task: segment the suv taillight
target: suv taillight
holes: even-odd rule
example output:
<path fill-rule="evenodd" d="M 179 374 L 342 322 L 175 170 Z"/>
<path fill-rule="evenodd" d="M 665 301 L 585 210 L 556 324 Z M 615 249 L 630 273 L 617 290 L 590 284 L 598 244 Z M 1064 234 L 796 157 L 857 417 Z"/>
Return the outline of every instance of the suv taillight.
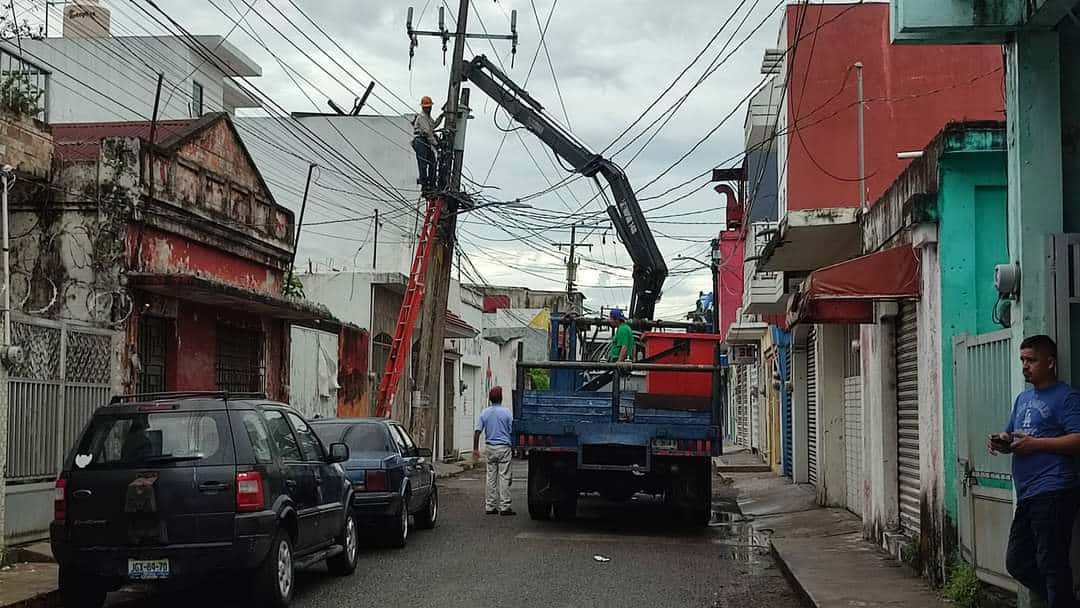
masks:
<path fill-rule="evenodd" d="M 382 492 L 387 490 L 386 472 L 382 470 L 368 470 L 366 473 L 366 491 L 371 492 Z"/>
<path fill-rule="evenodd" d="M 262 510 L 265 505 L 265 498 L 263 488 L 263 481 L 261 473 L 254 471 L 248 471 L 246 472 L 238 472 L 236 476 L 236 506 L 238 512 L 252 512 Z"/>
<path fill-rule="evenodd" d="M 66 519 L 66 492 L 67 480 L 63 478 L 58 478 L 55 483 L 54 494 L 54 519 L 58 521 L 62 521 Z"/>

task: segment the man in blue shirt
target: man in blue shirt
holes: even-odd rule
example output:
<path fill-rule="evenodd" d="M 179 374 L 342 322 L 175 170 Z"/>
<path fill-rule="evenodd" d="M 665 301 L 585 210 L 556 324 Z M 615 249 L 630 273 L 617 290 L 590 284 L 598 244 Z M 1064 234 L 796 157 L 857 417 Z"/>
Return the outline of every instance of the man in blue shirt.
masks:
<path fill-rule="evenodd" d="M 512 430 L 513 416 L 510 410 L 502 406 L 502 387 L 496 386 L 489 391 L 490 405 L 483 410 L 475 427 L 473 456 L 476 461 L 480 459 L 479 443 L 482 432 L 485 439 L 486 480 L 485 513 L 491 515 L 514 516 L 515 512 L 511 509 L 511 497 L 510 493 L 512 452 Z"/>
<path fill-rule="evenodd" d="M 990 434 L 987 445 L 992 453 L 1013 453 L 1012 476 L 1018 500 L 1010 533 L 1006 561 L 1007 570 L 1018 581 L 1044 600 L 1050 608 L 1080 607 L 1074 596 L 1070 552 L 1073 525 L 1080 503 L 1080 482 L 1074 460 L 1080 453 L 1080 393 L 1057 379 L 1057 346 L 1049 336 L 1039 335 L 1024 339 L 1019 350 L 1025 379 L 1032 387 L 1017 396 L 1005 433 Z"/>

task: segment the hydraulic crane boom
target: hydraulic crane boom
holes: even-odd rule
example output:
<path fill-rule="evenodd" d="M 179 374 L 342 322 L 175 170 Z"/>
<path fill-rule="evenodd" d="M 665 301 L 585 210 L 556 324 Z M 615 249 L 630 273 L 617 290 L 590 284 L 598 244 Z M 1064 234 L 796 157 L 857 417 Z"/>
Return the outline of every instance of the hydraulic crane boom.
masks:
<path fill-rule="evenodd" d="M 629 314 L 633 319 L 652 319 L 668 270 L 627 178 L 622 169 L 611 161 L 592 152 L 579 143 L 558 125 L 544 116 L 542 106 L 482 55 L 463 63 L 462 72 L 465 77 L 507 111 L 511 117 L 531 132 L 582 175 L 593 178 L 598 174 L 602 175 L 610 186 L 614 204 L 608 204 L 607 212 L 633 262 L 633 286 Z"/>

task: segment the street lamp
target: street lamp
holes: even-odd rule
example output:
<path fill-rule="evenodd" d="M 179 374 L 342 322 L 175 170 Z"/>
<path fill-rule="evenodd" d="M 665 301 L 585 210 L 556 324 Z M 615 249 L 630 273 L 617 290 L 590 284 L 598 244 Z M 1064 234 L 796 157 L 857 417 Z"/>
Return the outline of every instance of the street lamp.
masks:
<path fill-rule="evenodd" d="M 712 319 L 713 331 L 719 332 L 719 291 L 718 278 L 719 266 L 721 258 L 719 248 L 715 240 L 712 242 L 711 255 L 712 263 L 707 263 L 695 257 L 682 255 L 676 257 L 677 260 L 689 260 L 698 263 L 704 268 L 710 269 L 712 273 L 713 312 Z"/>

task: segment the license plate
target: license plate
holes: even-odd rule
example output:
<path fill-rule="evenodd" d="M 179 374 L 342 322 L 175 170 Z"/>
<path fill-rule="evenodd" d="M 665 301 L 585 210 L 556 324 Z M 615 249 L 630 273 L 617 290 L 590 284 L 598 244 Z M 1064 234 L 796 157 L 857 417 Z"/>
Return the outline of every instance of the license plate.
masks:
<path fill-rule="evenodd" d="M 128 574 L 129 578 L 137 580 L 163 579 L 168 577 L 170 573 L 170 567 L 168 559 L 146 560 L 128 559 Z"/>
<path fill-rule="evenodd" d="M 673 439 L 653 439 L 652 444 L 654 450 L 675 450 L 677 447 L 676 441 Z"/>

